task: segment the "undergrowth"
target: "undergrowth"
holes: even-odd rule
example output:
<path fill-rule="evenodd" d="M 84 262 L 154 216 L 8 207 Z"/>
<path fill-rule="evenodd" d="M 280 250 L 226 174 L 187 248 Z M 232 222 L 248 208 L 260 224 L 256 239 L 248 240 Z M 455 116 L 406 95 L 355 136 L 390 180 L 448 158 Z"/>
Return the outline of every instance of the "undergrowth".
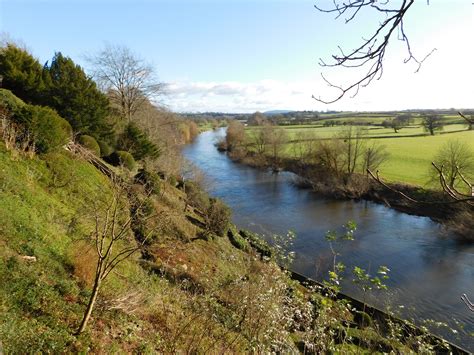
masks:
<path fill-rule="evenodd" d="M 337 352 L 411 351 L 398 338 L 400 334 L 391 337 L 375 327 L 359 328 L 349 303 L 325 297 L 320 293 L 293 280 L 274 261 L 291 260 L 291 254 L 286 254 L 284 237 L 280 248 L 270 247 L 252 233 L 239 231 L 232 225 L 227 232 L 218 233 L 206 227 L 206 212 L 192 205 L 185 192 L 160 179 L 146 203 L 147 211 L 156 218 L 134 220 L 133 231 L 136 239 L 150 231 L 154 233 L 145 250 L 132 256 L 117 267 L 103 285 L 88 328 L 79 336 L 74 335 L 83 315 L 91 290 L 97 256 L 88 238 L 94 226 L 92 207 L 95 201 L 109 198 L 113 188 L 108 179 L 91 165 L 67 152 L 58 152 L 29 158 L 0 146 L 0 341 L 5 353 L 56 352 L 214 352 Z M 137 182 L 130 190 L 136 200 L 146 198 L 146 187 Z"/>

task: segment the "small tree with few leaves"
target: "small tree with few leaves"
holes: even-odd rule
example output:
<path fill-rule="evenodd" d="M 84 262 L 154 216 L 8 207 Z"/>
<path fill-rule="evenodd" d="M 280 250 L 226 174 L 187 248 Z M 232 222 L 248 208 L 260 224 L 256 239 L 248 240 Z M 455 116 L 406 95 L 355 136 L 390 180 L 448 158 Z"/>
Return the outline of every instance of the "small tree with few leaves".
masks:
<path fill-rule="evenodd" d="M 142 211 L 142 204 L 139 203 L 135 208 L 129 209 L 126 197 L 126 189 L 116 178 L 112 178 L 112 197 L 107 201 L 94 202 L 94 228 L 90 235 L 90 241 L 94 244 L 97 255 L 97 262 L 95 266 L 95 272 L 93 288 L 77 334 L 82 333 L 86 328 L 89 321 L 99 293 L 101 289 L 103 282 L 118 265 L 130 257 L 144 246 L 152 232 L 146 235 L 141 237 L 139 241 L 133 238 L 133 234 L 131 229 L 131 225 Z"/>
<path fill-rule="evenodd" d="M 474 153 L 467 144 L 460 141 L 452 139 L 445 143 L 438 151 L 433 161 L 438 167 L 441 167 L 448 187 L 452 189 L 457 187 L 457 185 L 464 186 L 463 179 L 470 180 L 474 175 Z M 439 183 L 439 172 L 433 167 L 431 170 L 432 180 L 436 181 L 436 183 Z"/>

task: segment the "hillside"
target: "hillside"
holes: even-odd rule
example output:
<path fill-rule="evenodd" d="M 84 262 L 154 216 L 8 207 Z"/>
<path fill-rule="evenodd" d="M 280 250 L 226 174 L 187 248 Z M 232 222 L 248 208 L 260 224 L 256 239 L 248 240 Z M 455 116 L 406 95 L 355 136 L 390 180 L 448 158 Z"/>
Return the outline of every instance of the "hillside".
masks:
<path fill-rule="evenodd" d="M 197 179 L 189 179 L 191 168 L 179 153 L 182 146 L 200 133 L 197 124 L 152 103 L 141 95 L 143 87 L 127 87 L 121 91 L 108 82 L 109 90 L 101 90 L 88 74 L 70 58 L 58 53 L 44 66 L 23 48 L 10 43 L 0 49 L 0 71 L 2 75 L 0 100 L 0 353 L 161 353 L 324 352 L 385 352 L 434 351 L 449 348 L 448 344 L 408 324 L 341 295 L 338 284 L 344 268 L 336 264 L 325 285 L 299 283 L 287 270 L 292 261 L 291 236 L 276 236 L 272 247 L 252 233 L 237 230 L 231 223 L 231 211 L 223 202 L 207 195 Z M 343 235 L 328 234 L 328 240 L 353 237 L 355 226 L 348 222 Z M 361 272 L 360 277 L 375 287 L 382 288 L 382 280 Z M 113 49 L 109 54 L 123 62 L 127 49 Z M 222 123 L 207 119 L 201 128 L 217 127 Z M 384 268 L 379 277 L 387 276 Z"/>
<path fill-rule="evenodd" d="M 208 198 L 195 188 L 187 187 L 188 195 L 168 181 L 160 180 L 159 187 L 147 202 L 149 218 L 140 226 L 133 224 L 124 243 L 135 244 L 139 229 L 153 230 L 153 238 L 140 253 L 136 253 L 118 266 L 103 285 L 89 327 L 79 336 L 75 335 L 90 295 L 97 255 L 89 237 L 94 229 L 94 206 L 99 206 L 98 201 L 111 199 L 115 187 L 109 179 L 81 158 L 65 151 L 30 157 L 0 145 L 0 207 L 0 241 L 2 245 L 0 259 L 0 338 L 5 352 L 67 352 L 71 351 L 112 352 L 196 351 L 231 352 L 281 350 L 287 351 L 332 349 L 338 351 L 359 350 L 408 349 L 396 338 L 383 338 L 377 327 L 365 324 L 362 329 L 345 303 L 335 302 L 305 288 L 293 281 L 271 261 L 265 261 L 263 249 L 254 240 L 246 241 L 233 227 L 221 237 L 207 231 L 204 214 L 193 207 L 199 199 Z M 125 206 L 132 206 L 134 200 L 147 198 L 143 184 L 132 183 Z M 130 174 L 117 169 L 122 180 L 132 182 Z M 428 335 L 418 335 L 406 341 L 430 339 Z M 122 209 L 119 214 L 128 215 L 130 210 Z"/>

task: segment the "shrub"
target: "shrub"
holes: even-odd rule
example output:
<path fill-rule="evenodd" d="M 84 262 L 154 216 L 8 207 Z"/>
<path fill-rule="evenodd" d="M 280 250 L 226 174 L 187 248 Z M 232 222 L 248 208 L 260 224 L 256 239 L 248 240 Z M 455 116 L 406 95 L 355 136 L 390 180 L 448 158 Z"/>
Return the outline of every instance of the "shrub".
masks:
<path fill-rule="evenodd" d="M 168 182 L 171 186 L 176 187 L 177 185 L 177 180 L 175 176 L 173 175 L 172 175 L 168 177 Z"/>
<path fill-rule="evenodd" d="M 207 231 L 220 236 L 224 236 L 227 231 L 229 227 L 231 214 L 229 207 L 224 204 L 221 200 L 213 198 L 209 199 L 209 206 L 205 214 L 205 219 L 206 227 Z"/>
<path fill-rule="evenodd" d="M 14 122 L 21 124 L 24 128 L 31 135 L 34 142 L 36 151 L 40 153 L 45 153 L 56 149 L 65 144 L 71 139 L 72 133 L 72 129 L 69 123 L 57 114 L 53 109 L 46 107 L 30 105 L 25 105 L 16 112 L 13 118 Z"/>
<path fill-rule="evenodd" d="M 134 123 L 128 124 L 123 133 L 119 136 L 118 143 L 118 148 L 121 150 L 126 150 L 130 152 L 137 160 L 141 160 L 147 157 L 154 158 L 159 157 L 160 153 L 160 149 L 153 143 L 149 139 L 147 135 L 143 132 Z"/>
<path fill-rule="evenodd" d="M 144 185 L 145 188 L 148 193 L 159 194 L 161 185 L 161 180 L 158 174 L 148 171 L 144 169 L 140 169 L 136 176 L 135 177 L 135 181 Z"/>
<path fill-rule="evenodd" d="M 113 149 L 110 145 L 103 141 L 99 141 L 96 143 L 98 143 L 100 150 L 100 156 L 103 157 L 109 156 L 109 155 L 113 153 Z"/>
<path fill-rule="evenodd" d="M 18 111 L 21 107 L 25 106 L 25 103 L 19 98 L 13 94 L 10 90 L 2 89 L 0 87 L 0 107 L 2 107 L 8 110 L 9 112 L 14 113 Z"/>
<path fill-rule="evenodd" d="M 133 157 L 129 152 L 123 151 L 116 151 L 112 153 L 112 154 L 108 156 L 106 160 L 111 164 L 115 166 L 123 165 L 126 168 L 131 171 L 135 169 L 136 165 L 135 159 Z"/>
<path fill-rule="evenodd" d="M 95 139 L 94 137 L 87 135 L 83 135 L 79 137 L 79 143 L 85 148 L 89 150 L 97 156 L 101 156 L 101 150 L 99 145 Z"/>
<path fill-rule="evenodd" d="M 185 191 L 187 196 L 187 201 L 190 205 L 204 213 L 208 210 L 210 205 L 210 201 L 208 196 L 204 190 L 199 187 L 196 183 L 190 181 L 186 183 Z"/>

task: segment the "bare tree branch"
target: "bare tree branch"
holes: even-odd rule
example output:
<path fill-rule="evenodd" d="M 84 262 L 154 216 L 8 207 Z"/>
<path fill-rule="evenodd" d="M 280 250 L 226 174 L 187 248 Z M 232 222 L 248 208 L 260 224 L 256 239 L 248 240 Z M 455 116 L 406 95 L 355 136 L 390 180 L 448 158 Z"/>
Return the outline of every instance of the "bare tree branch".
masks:
<path fill-rule="evenodd" d="M 470 117 L 466 117 L 468 116 L 458 111 L 458 114 L 467 122 L 469 131 L 474 129 L 474 117 L 471 112 L 471 114 Z"/>
<path fill-rule="evenodd" d="M 93 67 L 93 76 L 100 85 L 103 91 L 108 94 L 112 102 L 119 107 L 123 117 L 130 121 L 139 108 L 147 101 L 161 94 L 164 90 L 165 84 L 158 81 L 156 77 L 153 67 L 140 58 L 133 54 L 129 48 L 122 46 L 117 46 L 107 45 L 102 51 L 93 56 L 86 58 Z"/>
<path fill-rule="evenodd" d="M 380 23 L 371 36 L 367 38 L 362 38 L 362 44 L 355 49 L 347 52 L 338 46 L 340 54 L 332 55 L 333 63 L 327 63 L 320 58 L 320 66 L 326 67 L 364 68 L 365 72 L 361 78 L 352 83 L 345 86 L 336 85 L 327 79 L 321 74 L 324 80 L 330 87 L 338 89 L 340 91 L 339 95 L 332 99 L 323 99 L 319 96 L 312 96 L 316 101 L 327 104 L 333 103 L 339 100 L 343 97 L 350 91 L 355 90 L 354 97 L 358 92 L 361 87 L 365 87 L 371 83 L 374 79 L 379 80 L 384 72 L 383 63 L 387 47 L 396 32 L 398 35 L 398 40 L 405 42 L 406 50 L 408 55 L 404 62 L 405 63 L 412 61 L 418 64 L 417 70 L 415 72 L 419 71 L 422 64 L 436 49 L 434 49 L 422 59 L 418 59 L 413 53 L 411 47 L 408 37 L 405 32 L 403 20 L 407 12 L 414 3 L 414 0 L 403 0 L 400 6 L 392 5 L 389 0 L 379 2 L 372 0 L 333 0 L 333 7 L 326 9 L 321 8 L 315 5 L 316 10 L 325 13 L 336 13 L 336 19 L 344 15 L 346 24 L 352 21 L 363 8 L 373 9 L 377 12 L 386 16 L 385 20 Z"/>
<path fill-rule="evenodd" d="M 379 175 L 379 171 L 376 171 L 375 175 L 371 170 L 367 169 L 367 173 L 377 182 L 389 190 L 399 195 L 405 199 L 411 202 L 418 204 L 423 204 L 438 205 L 442 204 L 447 205 L 447 204 L 466 203 L 471 206 L 474 206 L 474 197 L 467 197 L 457 194 L 447 185 L 444 175 L 440 169 L 440 180 L 443 190 L 453 199 L 450 201 L 444 201 L 440 200 L 432 201 L 423 201 L 417 200 L 407 195 L 401 191 L 394 188 L 384 182 Z M 434 163 L 432 164 L 436 167 Z"/>
<path fill-rule="evenodd" d="M 140 240 L 136 238 L 130 241 L 127 237 L 131 231 L 131 224 L 140 214 L 146 200 L 151 193 L 147 194 L 145 199 L 141 201 L 130 210 L 123 201 L 129 192 L 123 182 L 111 175 L 112 193 L 110 201 L 104 201 L 101 209 L 99 205 L 94 202 L 95 212 L 94 219 L 95 223 L 95 227 L 90 237 L 94 238 L 97 255 L 97 260 L 94 283 L 91 295 L 79 328 L 77 334 L 82 333 L 86 327 L 91 316 L 96 300 L 101 288 L 101 284 L 116 267 L 122 262 L 144 247 L 154 230 L 149 231 L 146 237 Z M 121 217 L 125 214 L 129 214 L 125 220 Z"/>

